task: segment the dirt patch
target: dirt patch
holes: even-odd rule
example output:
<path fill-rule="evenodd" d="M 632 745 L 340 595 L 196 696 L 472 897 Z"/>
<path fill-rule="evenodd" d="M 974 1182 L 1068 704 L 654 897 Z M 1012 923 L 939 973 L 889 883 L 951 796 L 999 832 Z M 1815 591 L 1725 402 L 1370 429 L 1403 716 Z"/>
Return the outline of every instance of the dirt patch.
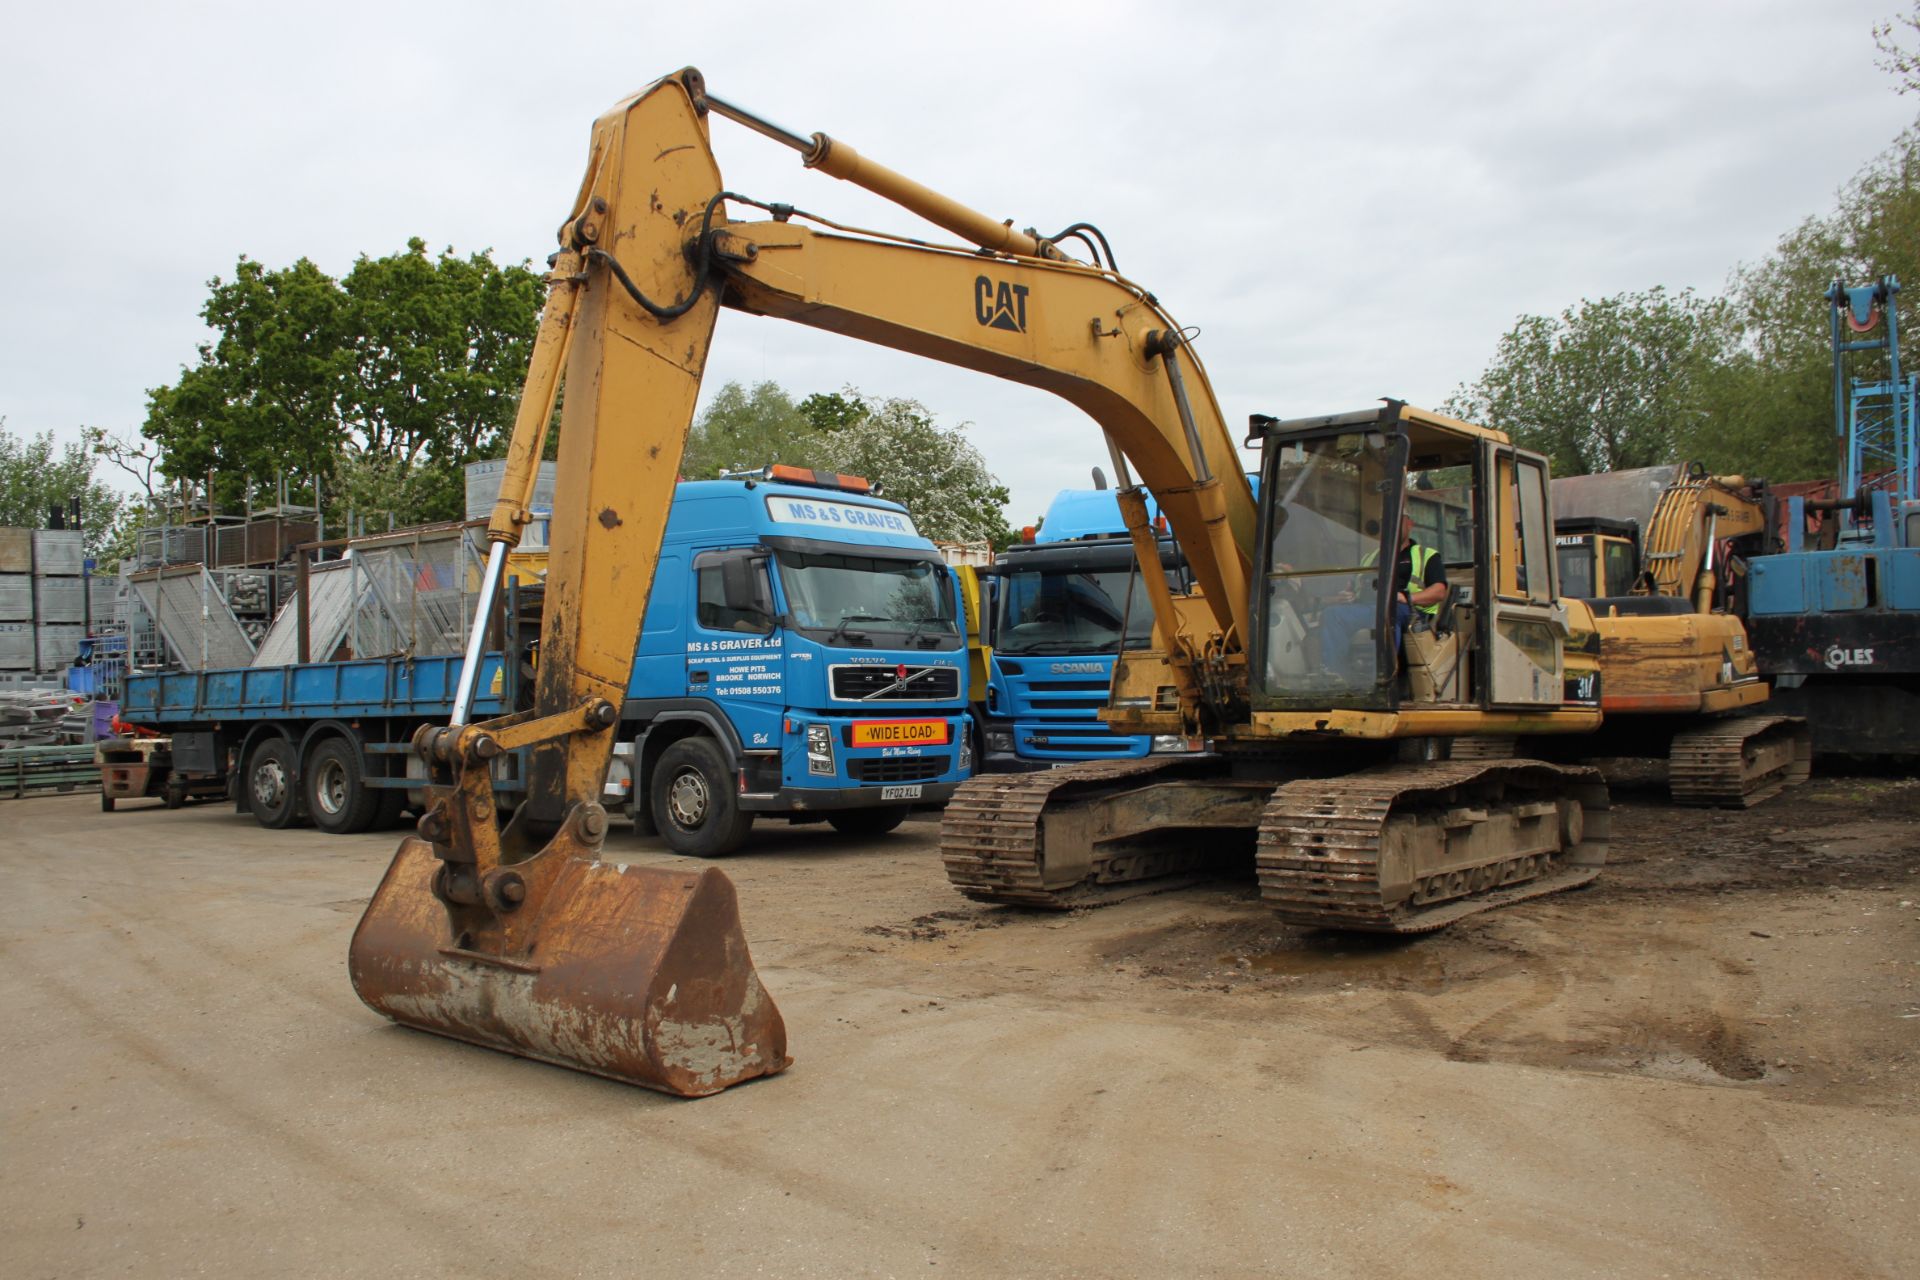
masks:
<path fill-rule="evenodd" d="M 1616 1026 L 1611 1041 L 1583 1063 L 1575 1053 L 1569 1064 L 1710 1083 L 1759 1080 L 1767 1076 L 1767 1064 L 1752 1046 L 1748 1033 L 1717 1012 L 1703 1011 L 1691 1018 L 1662 1016 Z"/>
<path fill-rule="evenodd" d="M 956 933 L 1003 926 L 1012 918 L 1008 913 L 981 909 L 956 909 L 925 913 L 903 923 L 884 923 L 867 926 L 863 931 L 869 935 L 918 941 L 933 941 L 946 938 Z"/>
<path fill-rule="evenodd" d="M 1256 890 L 1250 887 L 1222 894 L 1227 909 L 1242 908 L 1244 919 L 1180 919 L 1111 939 L 1099 948 L 1099 961 L 1114 968 L 1193 987 L 1264 990 L 1325 991 L 1360 987 L 1434 993 L 1487 975 L 1509 961 L 1496 947 L 1456 947 L 1448 939 L 1424 937 L 1400 938 L 1304 929 L 1277 922 L 1261 907 Z"/>
<path fill-rule="evenodd" d="M 1782 797 L 1748 810 L 1681 809 L 1660 802 L 1658 792 L 1615 786 L 1613 853 L 1594 893 L 1603 898 L 1686 889 L 1719 892 L 1877 887 L 1920 877 L 1920 780 L 1831 777 L 1816 779 Z"/>
<path fill-rule="evenodd" d="M 1597 886 L 1468 920 L 1439 934 L 1399 940 L 1294 928 L 1268 917 L 1250 885 L 1230 882 L 1160 899 L 1149 926 L 1114 930 L 1094 947 L 1091 959 L 1110 980 L 1245 1016 L 1284 1016 L 1354 1039 L 1356 1051 L 1378 1043 L 1420 1048 L 1453 1062 L 1493 1062 L 1687 1082 L 1714 1087 L 1779 1090 L 1799 1100 L 1903 1105 L 1913 1097 L 1914 1027 L 1920 1007 L 1920 786 L 1904 779 L 1825 778 L 1756 810 L 1724 812 L 1674 809 L 1656 789 L 1617 788 L 1613 856 Z"/>

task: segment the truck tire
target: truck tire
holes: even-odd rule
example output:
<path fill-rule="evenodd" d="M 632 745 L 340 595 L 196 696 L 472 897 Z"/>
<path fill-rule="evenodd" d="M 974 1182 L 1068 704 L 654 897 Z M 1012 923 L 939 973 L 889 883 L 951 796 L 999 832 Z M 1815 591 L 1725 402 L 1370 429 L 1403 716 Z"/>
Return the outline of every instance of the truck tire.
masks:
<path fill-rule="evenodd" d="M 321 741 L 309 755 L 303 779 L 307 809 L 316 827 L 330 834 L 352 834 L 368 830 L 377 818 L 381 802 L 381 793 L 368 786 L 362 774 L 361 753 L 355 743 L 344 737 L 332 736 Z"/>
<path fill-rule="evenodd" d="M 283 829 L 302 824 L 306 819 L 305 803 L 297 781 L 296 753 L 293 745 L 284 738 L 268 737 L 258 742 L 249 754 L 241 783 L 248 810 L 260 825 L 269 829 Z"/>
<path fill-rule="evenodd" d="M 908 816 L 910 806 L 901 805 L 848 810 L 829 814 L 827 820 L 840 834 L 855 837 L 876 837 L 890 832 L 899 826 Z"/>
<path fill-rule="evenodd" d="M 653 770 L 649 798 L 652 817 L 669 848 L 680 854 L 716 858 L 734 852 L 744 841 L 752 825 L 753 815 L 739 810 L 731 771 L 719 746 L 705 737 L 688 737 L 668 745 Z"/>

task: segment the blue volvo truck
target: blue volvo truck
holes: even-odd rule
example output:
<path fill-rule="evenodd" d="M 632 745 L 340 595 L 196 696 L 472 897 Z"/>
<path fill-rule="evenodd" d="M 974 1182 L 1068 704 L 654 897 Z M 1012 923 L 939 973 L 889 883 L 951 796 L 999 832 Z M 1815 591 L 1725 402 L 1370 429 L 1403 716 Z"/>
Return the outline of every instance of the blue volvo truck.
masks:
<path fill-rule="evenodd" d="M 1153 615 L 1113 490 L 1062 490 L 1054 499 L 1032 540 L 1008 548 L 986 574 L 991 652 L 985 698 L 974 710 L 981 722 L 983 771 L 1035 770 L 1085 760 L 1130 758 L 1195 749 L 1190 739 L 1114 733 L 1097 715 L 1106 706 L 1115 658 L 1122 648 L 1143 648 L 1151 645 Z M 1171 537 L 1160 538 L 1161 569 L 1176 593 L 1189 589 L 1185 563 Z M 1150 501 L 1149 519 L 1158 516 Z"/>
<path fill-rule="evenodd" d="M 828 822 L 850 834 L 880 834 L 897 826 L 914 806 L 942 803 L 973 770 L 964 635 L 953 576 L 904 508 L 873 496 L 859 479 L 776 466 L 758 474 L 678 485 L 637 646 L 607 798 L 679 852 L 715 857 L 740 847 L 757 817 Z M 407 746 L 419 725 L 445 722 L 461 659 L 396 657 L 128 677 L 124 720 L 170 737 L 173 768 L 197 779 L 227 775 L 240 808 L 271 828 L 306 822 L 337 834 L 368 829 L 418 802 L 419 769 Z M 500 641 L 480 673 L 475 717 L 503 714 L 527 704 L 537 652 L 537 590 L 511 592 Z M 516 789 L 514 762 L 506 760 L 499 780 L 504 804 Z"/>

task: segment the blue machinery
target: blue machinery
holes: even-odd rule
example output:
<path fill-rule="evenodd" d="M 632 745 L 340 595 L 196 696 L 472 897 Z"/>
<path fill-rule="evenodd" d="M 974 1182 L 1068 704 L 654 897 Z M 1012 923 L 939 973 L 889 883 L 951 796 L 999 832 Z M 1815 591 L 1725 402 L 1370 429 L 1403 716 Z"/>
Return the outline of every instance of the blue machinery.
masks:
<path fill-rule="evenodd" d="M 1810 719 L 1816 753 L 1850 755 L 1920 755 L 1920 494 L 1916 494 L 1916 425 L 1920 418 L 1920 378 L 1904 373 L 1899 353 L 1898 280 L 1888 276 L 1874 284 L 1850 289 L 1836 281 L 1827 295 L 1831 310 L 1838 494 L 1830 499 L 1789 498 L 1786 551 L 1751 560 L 1745 619 L 1760 669 L 1774 681 L 1773 707 Z M 1805 517 L 1814 510 L 1828 517 L 1816 545 L 1809 545 Z M 1870 377 L 1849 376 L 1852 366 L 1885 351 Z"/>
<path fill-rule="evenodd" d="M 1903 374 L 1900 356 L 1898 312 L 1894 301 L 1900 289 L 1898 279 L 1889 275 L 1873 285 L 1849 288 L 1836 281 L 1826 295 L 1830 305 L 1834 370 L 1835 430 L 1840 452 L 1839 478 L 1843 497 L 1886 490 L 1897 504 L 1916 499 L 1916 408 L 1920 406 L 1920 376 Z M 1886 377 L 1876 380 L 1848 377 L 1848 356 L 1878 350 L 1887 351 Z M 1871 512 L 1849 514 L 1843 525 L 1874 523 Z M 1884 334 L 1877 338 L 1848 337 L 1879 329 L 1884 319 Z"/>

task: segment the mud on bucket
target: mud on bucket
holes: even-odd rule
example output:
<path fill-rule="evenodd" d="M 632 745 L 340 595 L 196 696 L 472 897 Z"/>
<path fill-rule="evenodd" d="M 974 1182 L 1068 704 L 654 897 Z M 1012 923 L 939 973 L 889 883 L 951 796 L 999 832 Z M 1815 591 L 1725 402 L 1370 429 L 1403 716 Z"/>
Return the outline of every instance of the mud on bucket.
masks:
<path fill-rule="evenodd" d="M 355 991 L 369 1007 L 401 1024 L 510 1053 L 682 1096 L 705 1096 L 788 1066 L 784 1022 L 753 967 L 731 882 L 716 868 L 690 873 L 615 864 L 551 851 L 517 865 L 531 882 L 546 881 L 499 939 L 453 939 L 447 910 L 431 891 L 440 862 L 426 840 L 405 840 L 353 935 L 348 964 Z"/>

